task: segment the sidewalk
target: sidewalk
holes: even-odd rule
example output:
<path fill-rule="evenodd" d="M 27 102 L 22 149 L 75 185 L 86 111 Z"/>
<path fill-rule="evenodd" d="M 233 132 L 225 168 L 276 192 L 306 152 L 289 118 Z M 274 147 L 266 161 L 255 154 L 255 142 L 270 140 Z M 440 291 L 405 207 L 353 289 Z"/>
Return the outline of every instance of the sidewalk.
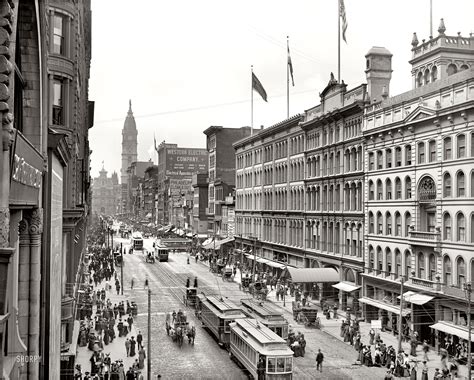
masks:
<path fill-rule="evenodd" d="M 138 330 L 134 319 L 131 331 L 126 337 L 118 337 L 117 320 L 114 327 L 116 337 L 112 342 L 107 345 L 104 345 L 103 352 L 105 354 L 110 353 L 111 363 L 119 359 L 123 360 L 125 374 L 138 357 L 138 345 L 136 349 L 136 355 L 133 357 L 126 357 L 125 340 L 133 336 L 136 338 Z M 90 372 L 91 366 L 90 359 L 94 351 L 89 350 L 87 346 L 81 347 L 77 345 L 76 363 L 81 365 L 83 376 L 86 372 Z M 111 290 L 106 292 L 106 299 L 109 298 L 113 306 L 123 300 L 125 304 L 129 295 L 124 290 L 124 295 L 117 295 L 114 285 Z M 147 368 L 147 359 L 145 359 L 145 366 L 140 372 L 146 380 Z M 96 290 L 105 288 L 105 280 L 94 289 Z M 96 307 L 94 307 L 93 318 L 95 315 L 95 311 Z M 146 341 L 143 342 L 146 351 Z M 113 280 L 109 283 L 113 286 Z"/>
<path fill-rule="evenodd" d="M 321 331 L 326 333 L 343 342 L 343 337 L 340 336 L 340 329 L 342 321 L 345 316 L 338 314 L 337 319 L 332 318 L 327 320 L 322 313 L 320 306 L 310 300 L 308 304 L 316 305 L 319 310 L 319 314 L 321 321 Z M 285 301 L 276 299 L 276 290 L 274 289 L 267 294 L 267 300 L 271 302 L 283 310 L 284 315 L 292 326 L 299 326 L 293 318 L 292 307 L 292 303 L 296 298 L 286 295 Z M 434 349 L 431 349 L 428 354 L 428 361 L 427 365 L 429 370 L 428 375 L 429 380 L 433 378 L 436 368 L 442 368 L 440 357 Z M 397 351 L 398 345 L 398 336 L 386 331 L 380 331 L 380 337 L 387 346 L 393 346 Z M 416 356 L 409 355 L 410 360 L 420 362 L 417 371 L 417 379 L 421 379 L 421 372 L 423 357 L 422 345 L 417 345 Z M 369 332 L 372 326 L 367 322 L 360 322 L 361 343 L 368 344 L 369 340 Z M 458 378 L 463 379 L 468 377 L 467 366 L 458 365 Z M 406 353 L 410 353 L 410 343 L 402 341 L 402 348 Z M 240 285 L 241 281 L 241 274 L 238 268 L 234 281 Z M 207 265 L 207 262 L 202 262 Z M 350 345 L 347 342 L 345 344 Z"/>

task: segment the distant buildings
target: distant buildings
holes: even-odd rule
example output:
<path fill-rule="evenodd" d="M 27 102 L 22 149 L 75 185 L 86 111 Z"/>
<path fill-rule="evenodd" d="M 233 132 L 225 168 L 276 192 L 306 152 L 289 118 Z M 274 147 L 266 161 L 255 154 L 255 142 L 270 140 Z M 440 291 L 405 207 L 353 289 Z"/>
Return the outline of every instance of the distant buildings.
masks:
<path fill-rule="evenodd" d="M 115 171 L 110 177 L 107 177 L 107 172 L 103 167 L 99 176 L 93 179 L 92 188 L 92 212 L 94 213 L 109 215 L 114 215 L 118 213 L 120 209 L 121 195 L 121 187 L 118 181 L 118 176 Z"/>
<path fill-rule="evenodd" d="M 136 125 L 131 106 L 131 99 L 129 102 L 129 108 L 122 131 L 122 158 L 121 175 L 122 197 L 122 203 L 120 212 L 125 214 L 131 212 L 131 206 L 129 203 L 130 195 L 128 183 L 129 175 L 128 171 L 130 166 L 133 162 L 137 162 L 137 149 L 138 145 L 137 138 L 138 133 L 137 130 Z"/>

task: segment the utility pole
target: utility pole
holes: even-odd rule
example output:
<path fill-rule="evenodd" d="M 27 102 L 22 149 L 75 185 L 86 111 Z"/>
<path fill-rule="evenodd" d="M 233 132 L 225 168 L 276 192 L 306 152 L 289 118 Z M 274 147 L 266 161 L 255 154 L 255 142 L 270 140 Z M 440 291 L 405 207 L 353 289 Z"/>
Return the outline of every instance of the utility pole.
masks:
<path fill-rule="evenodd" d="M 253 246 L 254 256 L 252 272 L 252 282 L 255 282 L 255 278 L 256 260 L 256 237 L 254 236 L 252 236 L 253 242 Z"/>
<path fill-rule="evenodd" d="M 467 318 L 468 330 L 468 341 L 467 345 L 468 351 L 467 359 L 468 375 L 468 379 L 471 380 L 472 376 L 472 363 L 471 344 L 472 346 L 471 337 L 471 298 L 472 286 L 470 282 L 469 282 L 464 285 L 464 288 L 468 302 Z"/>
<path fill-rule="evenodd" d="M 123 281 L 123 271 L 124 261 L 123 254 L 122 243 L 120 244 L 121 260 L 121 295 L 123 295 L 124 282 Z"/>
<path fill-rule="evenodd" d="M 398 321 L 398 331 L 399 335 L 398 336 L 398 351 L 399 353 L 402 349 L 402 316 L 404 300 L 404 295 L 403 297 L 404 291 L 404 276 L 401 276 L 400 293 L 400 313 Z"/>
<path fill-rule="evenodd" d="M 148 325 L 147 340 L 148 338 L 147 345 L 147 379 L 151 380 L 151 290 L 149 286 L 148 289 Z"/>

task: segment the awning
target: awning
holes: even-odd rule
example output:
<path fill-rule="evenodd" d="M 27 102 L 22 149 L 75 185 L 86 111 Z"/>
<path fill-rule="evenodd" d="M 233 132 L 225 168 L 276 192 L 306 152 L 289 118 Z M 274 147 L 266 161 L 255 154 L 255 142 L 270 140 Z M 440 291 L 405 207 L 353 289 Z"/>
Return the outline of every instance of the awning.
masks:
<path fill-rule="evenodd" d="M 266 264 L 273 267 L 281 269 L 285 268 L 285 266 L 286 265 L 282 264 L 272 261 L 268 260 L 268 262 Z"/>
<path fill-rule="evenodd" d="M 339 274 L 335 269 L 331 268 L 297 268 L 287 267 L 285 273 L 284 271 L 283 277 L 286 277 L 287 272 L 291 278 L 293 283 L 317 283 L 334 282 L 338 282 L 340 278 Z"/>
<path fill-rule="evenodd" d="M 203 233 L 200 233 L 193 235 L 199 239 L 205 239 L 209 236 L 208 235 Z"/>
<path fill-rule="evenodd" d="M 224 244 L 235 241 L 233 237 L 228 237 L 221 240 L 216 241 L 215 250 L 220 249 L 220 247 Z"/>
<path fill-rule="evenodd" d="M 446 322 L 440 321 L 429 327 L 431 328 L 451 335 L 455 335 L 465 340 L 468 340 L 468 333 L 467 329 L 461 328 L 459 327 Z M 471 342 L 474 342 L 474 333 L 471 337 Z"/>
<path fill-rule="evenodd" d="M 333 287 L 346 292 L 352 292 L 361 288 L 361 286 L 357 286 L 351 283 L 347 282 L 340 282 L 337 284 L 331 286 Z"/>
<path fill-rule="evenodd" d="M 209 238 L 202 242 L 202 246 L 203 248 L 209 244 L 213 241 L 213 240 L 212 236 L 211 238 Z"/>
<path fill-rule="evenodd" d="M 418 305 L 423 305 L 428 302 L 435 298 L 434 297 L 426 295 L 425 295 L 411 291 L 408 291 L 403 294 L 404 300 L 404 301 L 412 303 Z M 396 298 L 400 299 L 400 295 Z"/>
<path fill-rule="evenodd" d="M 269 260 L 264 258 L 258 257 L 257 256 L 256 261 L 260 263 L 266 264 L 270 261 Z"/>
<path fill-rule="evenodd" d="M 400 308 L 395 305 L 388 304 L 384 302 L 364 297 L 357 300 L 361 303 L 363 303 L 385 310 L 391 312 L 395 314 L 400 315 Z M 406 308 L 402 310 L 402 316 L 406 316 L 411 313 L 411 310 Z"/>
<path fill-rule="evenodd" d="M 152 217 L 152 213 L 148 213 L 148 215 L 147 213 L 145 217 L 147 218 L 151 218 Z"/>

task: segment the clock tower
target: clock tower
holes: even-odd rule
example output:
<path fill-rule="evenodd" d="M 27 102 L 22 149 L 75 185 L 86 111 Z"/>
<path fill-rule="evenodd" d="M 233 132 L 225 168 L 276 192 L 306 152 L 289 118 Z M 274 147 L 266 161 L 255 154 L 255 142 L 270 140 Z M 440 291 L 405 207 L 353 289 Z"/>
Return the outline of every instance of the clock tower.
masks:
<path fill-rule="evenodd" d="M 137 161 L 137 130 L 136 125 L 131 106 L 131 100 L 129 100 L 129 109 L 125 120 L 124 125 L 122 132 L 122 159 L 121 176 L 121 180 L 122 188 L 128 181 L 127 169 L 132 163 Z"/>

